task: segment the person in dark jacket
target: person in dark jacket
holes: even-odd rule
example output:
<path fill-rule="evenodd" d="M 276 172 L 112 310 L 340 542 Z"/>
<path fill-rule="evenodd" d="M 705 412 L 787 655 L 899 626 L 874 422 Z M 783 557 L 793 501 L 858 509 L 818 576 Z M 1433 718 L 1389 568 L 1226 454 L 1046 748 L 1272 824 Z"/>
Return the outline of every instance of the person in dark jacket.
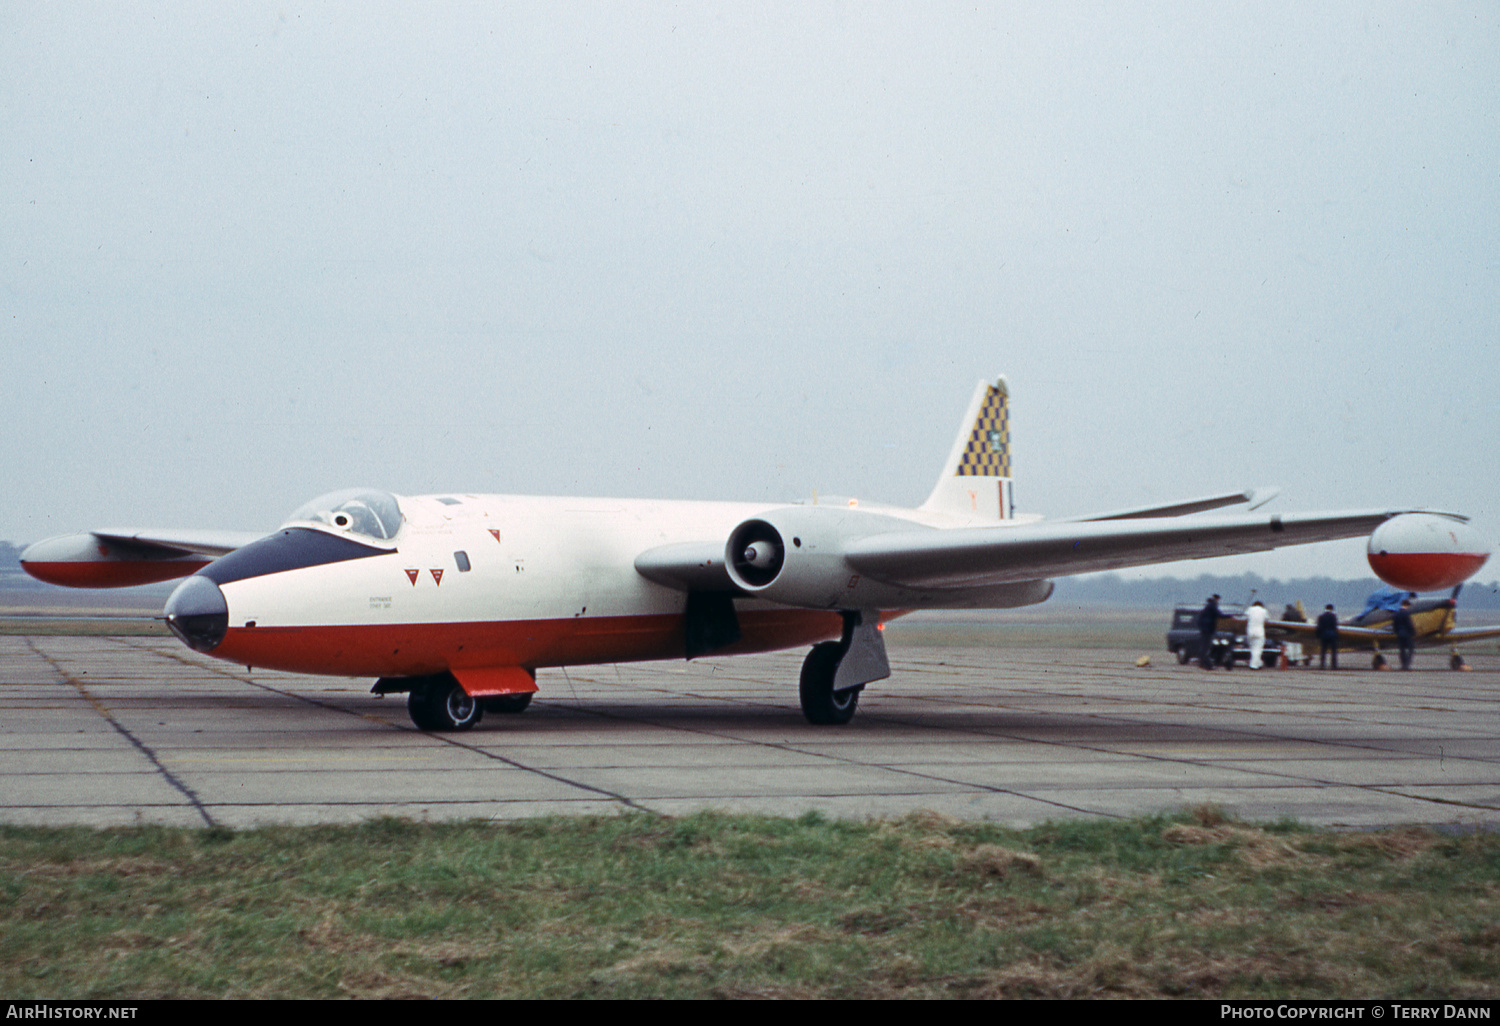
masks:
<path fill-rule="evenodd" d="M 1400 654 L 1401 666 L 1402 670 L 1410 670 L 1414 653 L 1414 642 L 1416 631 L 1410 612 L 1411 602 L 1407 600 L 1402 602 L 1400 609 L 1393 614 L 1392 625 Z"/>
<path fill-rule="evenodd" d="M 1209 670 L 1213 669 L 1212 656 L 1213 639 L 1218 629 L 1220 613 L 1218 606 L 1219 594 L 1214 594 L 1208 598 L 1204 607 L 1198 615 L 1197 625 L 1200 636 L 1199 656 L 1201 668 Z"/>
<path fill-rule="evenodd" d="M 1338 634 L 1339 620 L 1332 604 L 1328 604 L 1318 618 L 1316 625 L 1316 635 L 1320 642 L 1320 669 L 1327 669 L 1328 658 L 1331 652 L 1332 660 L 1332 669 L 1338 670 Z"/>

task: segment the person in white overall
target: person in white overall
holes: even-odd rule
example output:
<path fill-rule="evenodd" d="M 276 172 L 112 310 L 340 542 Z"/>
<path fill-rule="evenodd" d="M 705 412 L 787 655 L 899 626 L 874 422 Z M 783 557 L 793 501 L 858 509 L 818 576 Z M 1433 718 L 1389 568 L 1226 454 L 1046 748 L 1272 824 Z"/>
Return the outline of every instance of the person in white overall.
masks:
<path fill-rule="evenodd" d="M 1262 669 L 1262 655 L 1266 641 L 1266 621 L 1269 613 L 1260 601 L 1255 601 L 1246 611 L 1247 626 L 1246 635 L 1250 652 L 1249 666 L 1253 669 Z"/>

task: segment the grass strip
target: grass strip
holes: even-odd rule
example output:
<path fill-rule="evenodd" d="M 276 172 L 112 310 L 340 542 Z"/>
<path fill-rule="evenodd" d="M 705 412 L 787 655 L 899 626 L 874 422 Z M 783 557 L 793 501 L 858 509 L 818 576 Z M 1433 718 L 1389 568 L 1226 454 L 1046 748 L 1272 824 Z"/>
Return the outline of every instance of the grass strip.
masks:
<path fill-rule="evenodd" d="M 327 997 L 996 997 L 1431 998 L 1494 997 L 1500 988 L 1500 836 L 1482 832 L 1459 836 L 1418 828 L 1353 833 L 1229 821 L 1210 807 L 1170 817 L 1054 823 L 1019 831 L 922 812 L 896 821 L 859 822 L 699 814 L 676 819 L 643 815 L 433 824 L 385 818 L 357 825 L 241 830 L 0 828 L 0 990 L 10 998 Z"/>

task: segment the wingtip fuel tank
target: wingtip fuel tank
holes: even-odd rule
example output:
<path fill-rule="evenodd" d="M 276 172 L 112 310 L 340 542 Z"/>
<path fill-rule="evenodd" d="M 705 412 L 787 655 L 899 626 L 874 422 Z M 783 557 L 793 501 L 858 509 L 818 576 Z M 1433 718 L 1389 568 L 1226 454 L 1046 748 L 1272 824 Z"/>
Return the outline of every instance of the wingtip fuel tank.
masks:
<path fill-rule="evenodd" d="M 1394 587 L 1415 592 L 1425 592 L 1450 589 L 1471 577 L 1488 561 L 1492 547 L 1465 520 L 1434 513 L 1407 513 L 1393 518 L 1373 531 L 1368 544 L 1368 562 L 1377 577 Z"/>

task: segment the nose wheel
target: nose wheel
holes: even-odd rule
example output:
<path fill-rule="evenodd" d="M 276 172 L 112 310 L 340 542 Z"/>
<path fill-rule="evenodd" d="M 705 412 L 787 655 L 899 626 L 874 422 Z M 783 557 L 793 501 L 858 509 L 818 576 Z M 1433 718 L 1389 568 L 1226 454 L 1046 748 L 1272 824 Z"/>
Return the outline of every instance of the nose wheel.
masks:
<path fill-rule="evenodd" d="M 445 673 L 426 679 L 422 684 L 412 687 L 408 697 L 408 711 L 415 725 L 423 731 L 461 731 L 470 729 L 479 722 L 483 714 L 483 709 L 479 702 L 462 689 L 455 677 Z"/>

